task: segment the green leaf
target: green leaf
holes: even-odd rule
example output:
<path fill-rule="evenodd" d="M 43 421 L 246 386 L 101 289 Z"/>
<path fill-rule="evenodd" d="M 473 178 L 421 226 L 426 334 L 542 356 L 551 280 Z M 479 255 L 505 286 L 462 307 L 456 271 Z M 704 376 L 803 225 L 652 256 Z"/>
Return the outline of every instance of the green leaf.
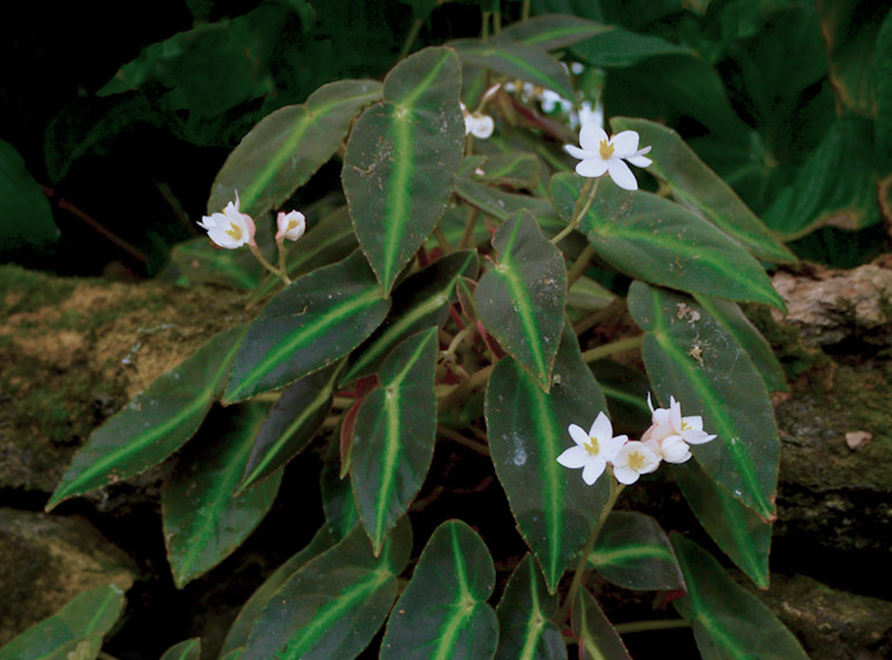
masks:
<path fill-rule="evenodd" d="M 355 425 L 350 470 L 356 505 L 363 524 L 372 542 L 375 554 L 379 552 L 387 536 L 419 491 L 428 471 L 433 455 L 436 425 L 436 397 L 434 391 L 434 373 L 438 348 L 436 328 L 431 328 L 409 338 L 397 346 L 383 363 L 379 375 L 380 386 L 367 395 L 360 406 Z"/>
<path fill-rule="evenodd" d="M 513 152 L 504 154 L 498 154 L 490 156 L 474 155 L 465 158 L 458 173 L 461 177 L 484 183 L 491 186 L 504 186 L 515 189 L 534 189 L 540 184 L 541 172 L 538 159 L 534 154 L 527 152 Z"/>
<path fill-rule="evenodd" d="M 258 431 L 245 466 L 239 489 L 243 490 L 277 472 L 307 446 L 321 426 L 330 408 L 334 391 L 343 363 L 337 363 L 301 378 L 286 389 L 274 406 Z"/>
<path fill-rule="evenodd" d="M 282 387 L 305 375 L 325 367 L 349 353 L 372 333 L 383 321 L 390 307 L 390 300 L 384 298 L 375 278 L 362 254 L 357 251 L 345 260 L 314 271 L 296 280 L 271 300 L 260 315 L 249 327 L 235 360 L 223 400 L 228 403 L 244 400 L 262 392 Z"/>
<path fill-rule="evenodd" d="M 358 356 L 341 379 L 342 383 L 373 373 L 380 365 L 394 345 L 408 336 L 431 326 L 442 327 L 448 314 L 449 303 L 455 298 L 454 289 L 459 277 L 477 278 L 478 262 L 475 251 L 468 250 L 453 253 L 445 256 L 405 279 L 394 292 L 391 313 L 378 330 L 354 354 Z"/>
<path fill-rule="evenodd" d="M 783 299 L 773 288 L 770 280 L 759 263 L 735 241 L 703 219 L 671 201 L 643 191 L 623 191 L 605 176 L 600 181 L 595 198 L 581 220 L 580 227 L 597 253 L 617 269 L 629 275 L 655 284 L 727 299 L 768 303 L 785 311 Z M 555 205 L 568 222 L 573 215 L 576 201 L 582 193 L 583 181 L 581 177 L 568 173 L 554 175 L 551 186 Z"/>
<path fill-rule="evenodd" d="M 485 397 L 485 412 L 493 463 L 499 480 L 505 491 L 518 528 L 542 567 L 549 593 L 554 593 L 567 565 L 583 545 L 607 499 L 609 487 L 606 479 L 601 479 L 592 487 L 586 486 L 578 473 L 568 470 L 557 463 L 557 457 L 573 443 L 567 428 L 573 423 L 588 426 L 606 406 L 604 396 L 581 357 L 576 338 L 571 329 L 565 328 L 555 363 L 551 392 L 545 393 L 535 379 L 511 358 L 502 359 L 492 372 Z"/>
<path fill-rule="evenodd" d="M 302 567 L 309 561 L 332 547 L 334 543 L 327 526 L 323 525 L 304 548 L 290 557 L 270 575 L 241 608 L 228 633 L 220 653 L 221 658 L 228 653 L 239 650 L 246 645 L 252 628 L 261 615 L 264 609 L 278 590 Z"/>
<path fill-rule="evenodd" d="M 760 588 L 767 589 L 769 585 L 769 555 L 773 525 L 765 522 L 722 487 L 718 486 L 696 461 L 689 461 L 674 470 L 676 480 L 689 505 L 700 523 L 718 545 L 753 581 Z"/>
<path fill-rule="evenodd" d="M 231 153 L 215 178 L 208 204 L 208 212 L 219 211 L 239 193 L 242 211 L 258 217 L 272 209 L 278 208 L 324 164 L 332 157 L 347 134 L 349 125 L 364 106 L 381 98 L 382 84 L 372 80 L 341 80 L 324 85 L 308 97 L 305 103 L 280 108 L 260 121 Z"/>
<path fill-rule="evenodd" d="M 889 176 L 892 171 L 892 11 L 884 19 L 878 34 L 875 53 L 875 59 L 877 70 L 877 84 L 876 89 L 877 113 L 875 122 L 877 169 L 886 179 L 886 201 L 887 216 L 892 214 L 892 198 L 889 194 L 892 187 Z"/>
<path fill-rule="evenodd" d="M 674 197 L 681 203 L 709 221 L 743 245 L 757 258 L 778 263 L 793 263 L 797 258 L 778 240 L 725 182 L 703 162 L 675 131 L 659 124 L 643 119 L 613 118 L 610 124 L 616 131 L 633 130 L 639 133 L 641 146 L 651 146 L 652 150 L 648 155 L 653 161 L 648 171 L 667 183 Z"/>
<path fill-rule="evenodd" d="M 572 624 L 574 633 L 579 640 L 580 657 L 591 658 L 595 660 L 631 660 L 625 647 L 620 637 L 600 608 L 594 597 L 584 588 L 580 586 L 572 614 Z"/>
<path fill-rule="evenodd" d="M 88 659 L 96 658 L 101 650 L 103 638 L 117 622 L 123 612 L 125 600 L 123 591 L 114 584 L 108 584 L 91 589 L 79 595 L 53 615 L 28 629 L 16 637 L 0 650 L 0 660 L 68 660 L 73 657 Z"/>
<path fill-rule="evenodd" d="M 628 299 L 629 311 L 636 323 L 647 332 L 642 352 L 647 371 L 660 401 L 667 405 L 671 395 L 681 402 L 683 415 L 702 415 L 705 431 L 719 435 L 715 440 L 692 448 L 692 453 L 713 479 L 768 522 L 775 517 L 775 502 L 780 444 L 772 407 L 764 382 L 744 350 L 722 324 L 690 298 L 636 281 L 630 287 Z"/>
<path fill-rule="evenodd" d="M 445 210 L 462 156 L 464 124 L 459 105 L 461 76 L 458 58 L 452 50 L 445 48 L 428 48 L 404 60 L 389 73 L 384 82 L 384 101 L 367 109 L 356 122 L 348 143 L 342 175 L 343 186 L 358 240 L 384 290 L 387 295 L 398 275 L 431 233 Z"/>
<path fill-rule="evenodd" d="M 332 658 L 352 660 L 368 645 L 387 616 L 397 595 L 397 577 L 404 569 L 412 552 L 411 527 L 405 519 L 392 533 L 378 557 L 374 556 L 364 531 L 359 526 L 337 545 L 305 564 L 274 595 L 255 624 L 240 660 L 328 660 Z"/>
<path fill-rule="evenodd" d="M 265 272 L 249 250 L 231 250 L 221 249 L 212 243 L 207 236 L 200 236 L 188 241 L 175 245 L 170 256 L 171 262 L 176 265 L 179 275 L 184 276 L 192 283 L 211 283 L 246 290 L 254 290 L 263 280 Z"/>
<path fill-rule="evenodd" d="M 671 539 L 688 585 L 688 594 L 681 598 L 673 601 L 673 606 L 684 618 L 693 624 L 695 638 L 703 660 L 809 660 L 796 639 L 764 604 L 729 577 L 717 561 L 705 550 L 680 535 L 672 533 Z"/>
<path fill-rule="evenodd" d="M 698 303 L 714 318 L 720 321 L 727 331 L 731 333 L 740 345 L 744 347 L 762 377 L 769 392 L 787 392 L 786 377 L 783 368 L 770 345 L 758 330 L 743 313 L 738 305 L 734 303 L 704 296 L 694 296 Z"/>
<path fill-rule="evenodd" d="M 218 334 L 180 365 L 161 375 L 143 392 L 91 434 L 87 442 L 78 452 L 46 506 L 49 511 L 62 501 L 135 475 L 164 460 L 183 445 L 198 429 L 214 402 L 219 398 L 245 327 L 239 326 Z"/>
<path fill-rule="evenodd" d="M 360 524 L 359 515 L 356 508 L 352 485 L 349 479 L 341 476 L 340 449 L 340 433 L 336 432 L 329 439 L 324 456 L 320 477 L 320 486 L 323 510 L 325 515 L 326 524 L 333 539 L 337 542 L 344 538 L 355 527 Z"/>
<path fill-rule="evenodd" d="M 691 54 L 690 50 L 672 43 L 659 37 L 635 33 L 616 26 L 610 26 L 610 28 L 591 38 L 574 45 L 572 52 L 581 61 L 594 67 L 606 68 L 627 67 L 645 59 L 659 55 L 674 54 Z"/>
<path fill-rule="evenodd" d="M 47 197 L 27 168 L 24 161 L 15 148 L 7 142 L 0 140 L 0 213 L 3 220 L 0 224 L 0 254 L 10 257 L 21 256 L 21 250 L 39 249 L 56 240 L 59 235 Z"/>
<path fill-rule="evenodd" d="M 511 40 L 549 50 L 561 49 L 615 28 L 596 22 L 574 16 L 557 14 L 547 14 L 514 23 L 492 37 L 493 41 L 501 42 L 507 40 Z"/>
<path fill-rule="evenodd" d="M 515 360 L 534 377 L 545 392 L 551 388 L 551 372 L 560 342 L 566 301 L 567 279 L 563 256 L 558 248 L 543 237 L 531 213 L 524 211 L 505 221 L 494 234 L 492 244 L 498 252 L 498 260 L 495 266 L 483 275 L 475 289 L 475 303 L 480 319 L 486 328 Z"/>
<path fill-rule="evenodd" d="M 454 520 L 442 523 L 433 533 L 421 556 L 409 583 L 397 602 L 386 628 L 379 656 L 381 660 L 437 660 L 449 658 L 476 658 L 488 660 L 494 656 L 500 631 L 495 613 L 487 601 L 495 584 L 495 571 L 491 557 L 481 537 L 465 523 Z"/>
<path fill-rule="evenodd" d="M 258 431 L 269 410 L 268 404 L 251 403 L 224 413 L 220 419 L 211 418 L 205 428 L 184 448 L 162 493 L 162 513 L 165 543 L 175 582 L 179 588 L 213 568 L 232 553 L 253 531 L 272 506 L 281 482 L 281 471 L 248 491 L 240 491 L 239 483 Z"/>
<path fill-rule="evenodd" d="M 201 652 L 201 638 L 197 637 L 182 641 L 169 648 L 161 657 L 160 660 L 199 660 Z"/>
<path fill-rule="evenodd" d="M 522 210 L 530 210 L 540 224 L 545 220 L 558 217 L 557 212 L 550 201 L 542 198 L 510 192 L 465 178 L 459 176 L 455 183 L 455 193 L 470 205 L 494 217 L 504 221 L 509 217 Z"/>
<path fill-rule="evenodd" d="M 567 649 L 559 628 L 550 620 L 556 613 L 558 605 L 557 596 L 549 596 L 540 572 L 532 556 L 527 554 L 515 569 L 510 578 L 497 609 L 500 637 L 496 660 L 567 660 Z"/>
<path fill-rule="evenodd" d="M 851 230 L 864 228 L 881 222 L 882 218 L 877 201 L 876 181 L 877 177 L 873 145 L 873 127 L 871 122 L 854 114 L 840 116 L 819 145 L 800 169 L 792 186 L 785 188 L 763 215 L 765 222 L 788 241 L 799 238 L 823 226 L 830 226 Z"/>
<path fill-rule="evenodd" d="M 684 580 L 668 538 L 656 520 L 648 516 L 632 512 L 611 512 L 597 538 L 596 544 L 588 559 L 606 579 L 620 586 L 633 589 L 666 591 L 684 589 Z"/>
<path fill-rule="evenodd" d="M 508 40 L 496 41 L 485 41 L 474 39 L 463 39 L 448 42 L 448 45 L 456 49 L 464 63 L 481 67 L 507 76 L 513 79 L 518 79 L 532 83 L 554 91 L 564 98 L 571 99 L 575 97 L 567 72 L 561 66 L 559 61 L 553 57 L 542 47 Z"/>

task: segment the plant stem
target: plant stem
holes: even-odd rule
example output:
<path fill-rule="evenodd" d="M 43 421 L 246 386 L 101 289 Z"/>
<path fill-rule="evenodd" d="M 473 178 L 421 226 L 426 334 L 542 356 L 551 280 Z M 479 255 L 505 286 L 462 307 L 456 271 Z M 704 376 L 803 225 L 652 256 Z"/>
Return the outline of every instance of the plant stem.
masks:
<path fill-rule="evenodd" d="M 453 252 L 453 248 L 451 244 L 448 240 L 445 234 L 442 230 L 439 225 L 434 229 L 434 235 L 443 251 L 444 255 Z"/>
<path fill-rule="evenodd" d="M 472 374 L 455 389 L 442 399 L 440 401 L 438 405 L 438 414 L 443 412 L 459 404 L 464 402 L 473 391 L 487 382 L 495 365 L 490 365 Z"/>
<path fill-rule="evenodd" d="M 492 12 L 484 11 L 482 13 L 482 29 L 481 40 L 485 42 L 488 41 L 489 35 L 489 20 Z"/>
<path fill-rule="evenodd" d="M 523 0 L 521 15 L 521 21 L 525 21 L 529 20 L 530 16 L 530 0 Z"/>
<path fill-rule="evenodd" d="M 613 625 L 618 634 L 622 634 L 658 630 L 682 628 L 687 628 L 692 627 L 691 623 L 685 620 L 679 619 L 674 620 L 659 620 L 639 621 Z"/>
<path fill-rule="evenodd" d="M 473 207 L 470 207 L 468 213 L 466 223 L 459 245 L 459 250 L 467 249 L 472 242 L 477 219 L 479 216 L 479 210 Z"/>
<path fill-rule="evenodd" d="M 278 263 L 280 272 L 287 277 L 286 257 L 285 250 L 284 241 L 284 237 L 276 241 L 277 250 L 278 254 Z"/>
<path fill-rule="evenodd" d="M 582 353 L 582 358 L 587 364 L 619 352 L 636 348 L 642 345 L 646 334 L 642 334 L 634 337 L 616 341 L 589 350 Z"/>
<path fill-rule="evenodd" d="M 592 313 L 592 314 L 577 322 L 573 327 L 575 334 L 580 335 L 587 330 L 599 324 L 603 320 L 617 314 L 625 305 L 625 299 L 618 297 L 605 307 Z"/>
<path fill-rule="evenodd" d="M 285 272 L 278 269 L 270 264 L 263 255 L 256 243 L 250 243 L 249 247 L 253 255 L 263 267 L 281 279 L 286 285 L 290 285 L 291 281 Z"/>
<path fill-rule="evenodd" d="M 422 19 L 415 19 L 405 40 L 397 61 L 398 62 L 402 61 L 408 54 L 412 45 L 417 37 L 424 22 Z"/>
<path fill-rule="evenodd" d="M 607 500 L 591 533 L 583 546 L 577 566 L 565 601 L 560 610 L 557 621 L 562 622 L 567 618 L 581 584 L 591 551 L 607 517 L 613 508 L 624 486 L 616 481 L 613 475 L 612 469 L 608 466 L 601 478 L 608 478 L 610 482 L 610 492 Z"/>
<path fill-rule="evenodd" d="M 561 232 L 551 239 L 552 244 L 556 244 L 561 240 L 572 232 L 579 224 L 582 218 L 588 210 L 597 192 L 600 177 L 587 179 L 574 208 L 573 216 L 570 223 Z"/>
<path fill-rule="evenodd" d="M 572 284 L 582 276 L 589 264 L 590 258 L 595 255 L 595 250 L 593 246 L 588 244 L 568 272 L 567 279 L 567 283 L 568 291 Z"/>
<path fill-rule="evenodd" d="M 476 440 L 468 438 L 453 430 L 437 424 L 436 430 L 437 434 L 471 449 L 480 454 L 486 456 L 490 456 L 490 449 L 486 444 Z"/>

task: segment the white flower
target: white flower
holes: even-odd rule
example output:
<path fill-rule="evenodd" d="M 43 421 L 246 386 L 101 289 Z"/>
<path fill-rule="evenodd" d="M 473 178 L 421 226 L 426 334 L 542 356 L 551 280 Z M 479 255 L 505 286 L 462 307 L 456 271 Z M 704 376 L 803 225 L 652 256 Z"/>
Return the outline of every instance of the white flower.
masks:
<path fill-rule="evenodd" d="M 292 211 L 288 213 L 279 212 L 277 216 L 277 224 L 278 230 L 275 236 L 275 240 L 278 241 L 285 239 L 295 241 L 301 238 L 305 232 L 306 228 L 306 220 L 305 215 L 297 211 Z"/>
<path fill-rule="evenodd" d="M 620 448 L 611 461 L 615 478 L 622 484 L 628 485 L 636 482 L 640 475 L 655 471 L 661 462 L 660 457 L 643 443 L 638 441 L 630 441 Z"/>
<path fill-rule="evenodd" d="M 235 249 L 247 244 L 254 244 L 255 225 L 253 219 L 248 215 L 240 212 L 239 207 L 240 202 L 237 193 L 235 202 L 229 202 L 222 212 L 217 212 L 209 216 L 205 216 L 197 224 L 207 231 L 211 240 L 218 246 L 228 249 Z"/>
<path fill-rule="evenodd" d="M 478 112 L 471 113 L 464 104 L 460 102 L 465 124 L 466 134 L 473 134 L 476 138 L 485 139 L 491 136 L 494 130 L 494 121 L 492 117 Z"/>
<path fill-rule="evenodd" d="M 572 156 L 580 160 L 575 169 L 578 174 L 585 177 L 599 177 L 607 173 L 618 186 L 627 190 L 638 190 L 637 180 L 625 161 L 640 167 L 646 167 L 652 164 L 651 160 L 644 156 L 652 150 L 650 146 L 638 150 L 639 136 L 637 132 L 629 130 L 621 132 L 610 138 L 598 124 L 585 124 L 580 131 L 580 148 L 573 145 L 565 145 L 565 150 Z"/>
<path fill-rule="evenodd" d="M 568 430 L 576 445 L 564 451 L 556 460 L 562 465 L 568 468 L 583 468 L 582 476 L 585 483 L 592 486 L 605 470 L 607 462 L 611 460 L 626 442 L 628 438 L 624 435 L 613 437 L 613 431 L 611 422 L 604 413 L 600 412 L 594 421 L 588 433 L 582 428 L 574 424 L 569 425 Z"/>
<path fill-rule="evenodd" d="M 687 461 L 690 457 L 689 444 L 703 444 L 712 440 L 718 436 L 707 434 L 703 429 L 702 416 L 693 416 L 681 417 L 680 403 L 670 396 L 670 408 L 654 408 L 648 393 L 648 405 L 652 412 L 652 425 L 644 434 L 641 439 L 648 448 L 668 462 L 673 463 L 681 463 Z"/>

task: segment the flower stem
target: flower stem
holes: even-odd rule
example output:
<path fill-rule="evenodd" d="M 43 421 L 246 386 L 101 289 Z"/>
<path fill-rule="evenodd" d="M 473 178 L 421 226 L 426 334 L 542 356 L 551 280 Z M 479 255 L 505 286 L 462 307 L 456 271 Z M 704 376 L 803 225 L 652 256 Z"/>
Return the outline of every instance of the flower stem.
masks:
<path fill-rule="evenodd" d="M 691 623 L 685 620 L 679 619 L 670 619 L 666 620 L 651 620 L 631 622 L 622 624 L 615 624 L 614 627 L 618 634 L 623 634 L 656 630 L 660 630 L 692 627 Z"/>
<path fill-rule="evenodd" d="M 495 365 L 490 365 L 472 374 L 455 389 L 438 402 L 438 414 L 464 402 L 473 391 L 487 382 Z"/>
<path fill-rule="evenodd" d="M 613 508 L 624 486 L 616 481 L 612 473 L 612 469 L 608 466 L 602 477 L 610 478 L 610 492 L 607 500 L 591 533 L 582 548 L 579 560 L 565 601 L 560 610 L 557 621 L 561 622 L 566 620 L 582 581 L 591 551 L 607 517 Z"/>
<path fill-rule="evenodd" d="M 582 353 L 583 361 L 587 364 L 625 350 L 629 350 L 641 346 L 644 340 L 645 334 L 643 334 L 634 337 L 616 341 L 589 350 Z"/>
<path fill-rule="evenodd" d="M 277 250 L 278 254 L 278 260 L 279 270 L 281 274 L 287 276 L 286 258 L 284 242 L 284 237 L 276 241 Z"/>
<path fill-rule="evenodd" d="M 582 276 L 589 264 L 590 258 L 595 255 L 595 250 L 593 246 L 588 243 L 584 249 L 568 272 L 567 279 L 567 283 L 568 289 Z"/>
<path fill-rule="evenodd" d="M 407 57 L 412 45 L 417 37 L 424 22 L 422 19 L 415 19 L 405 40 L 401 51 L 397 60 L 398 63 Z"/>
<path fill-rule="evenodd" d="M 434 229 L 434 235 L 438 243 L 442 249 L 444 254 L 448 254 L 453 252 L 453 248 L 451 244 L 442 229 L 441 229 L 439 225 Z"/>
<path fill-rule="evenodd" d="M 588 210 L 596 195 L 600 177 L 587 179 L 574 208 L 573 216 L 570 223 L 561 232 L 551 239 L 552 244 L 556 244 L 570 233 L 577 228 L 582 218 Z"/>
<path fill-rule="evenodd" d="M 468 213 L 466 223 L 459 245 L 458 249 L 462 250 L 467 248 L 470 246 L 473 239 L 474 231 L 479 214 L 479 210 L 470 206 Z"/>
<path fill-rule="evenodd" d="M 528 21 L 530 17 L 530 4 L 531 4 L 530 0 L 523 0 L 521 15 L 521 21 Z"/>
<path fill-rule="evenodd" d="M 291 285 L 291 280 L 284 271 L 272 266 L 263 255 L 256 243 L 250 243 L 249 248 L 254 256 L 262 266 L 270 272 L 278 277 L 287 285 Z"/>

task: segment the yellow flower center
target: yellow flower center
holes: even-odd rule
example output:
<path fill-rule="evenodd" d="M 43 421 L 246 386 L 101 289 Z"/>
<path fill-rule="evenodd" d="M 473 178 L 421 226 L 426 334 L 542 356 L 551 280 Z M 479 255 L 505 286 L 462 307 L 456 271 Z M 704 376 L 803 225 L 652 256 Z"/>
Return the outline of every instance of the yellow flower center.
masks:
<path fill-rule="evenodd" d="M 233 240 L 237 241 L 241 240 L 242 236 L 242 229 L 237 224 L 233 222 L 230 229 L 225 232 L 228 235 L 233 238 Z"/>
<path fill-rule="evenodd" d="M 602 140 L 600 143 L 600 154 L 603 159 L 607 160 L 614 154 L 615 148 L 609 140 Z"/>
<path fill-rule="evenodd" d="M 691 430 L 692 428 L 688 423 L 683 420 L 682 419 L 681 429 L 682 431 Z"/>
<path fill-rule="evenodd" d="M 590 436 L 590 442 L 584 444 L 584 447 L 590 455 L 596 456 L 600 453 L 600 449 L 598 441 L 595 437 Z"/>
<path fill-rule="evenodd" d="M 298 222 L 296 220 L 292 219 L 290 219 L 287 226 L 286 232 L 288 232 L 294 229 L 298 226 Z"/>
<path fill-rule="evenodd" d="M 628 466 L 632 469 L 638 471 L 644 466 L 645 462 L 645 457 L 639 452 L 635 451 L 630 453 L 628 459 Z"/>

